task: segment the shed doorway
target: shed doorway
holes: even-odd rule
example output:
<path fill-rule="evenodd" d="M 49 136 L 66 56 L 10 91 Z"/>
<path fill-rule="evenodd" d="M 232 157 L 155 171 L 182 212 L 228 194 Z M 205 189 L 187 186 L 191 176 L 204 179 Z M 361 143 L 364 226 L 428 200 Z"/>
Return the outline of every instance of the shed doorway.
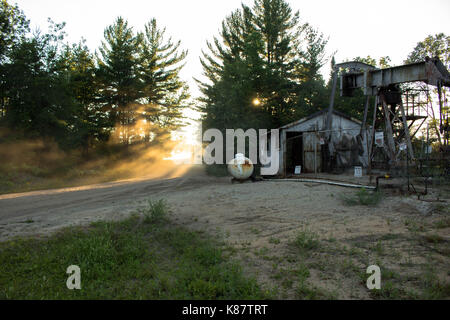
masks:
<path fill-rule="evenodd" d="M 286 171 L 285 174 L 288 175 L 294 174 L 296 166 L 301 166 L 303 171 L 303 132 L 286 132 L 286 163 L 285 167 Z"/>

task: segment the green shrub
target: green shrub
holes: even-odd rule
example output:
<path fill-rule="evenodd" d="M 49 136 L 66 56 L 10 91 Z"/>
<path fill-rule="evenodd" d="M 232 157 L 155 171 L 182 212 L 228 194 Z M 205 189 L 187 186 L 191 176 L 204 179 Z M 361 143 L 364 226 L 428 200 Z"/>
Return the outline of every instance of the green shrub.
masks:
<path fill-rule="evenodd" d="M 150 200 L 148 200 L 148 205 L 146 208 L 138 210 L 144 217 L 144 223 L 154 223 L 164 221 L 167 214 L 168 208 L 167 202 L 163 199 L 161 199 L 156 201 Z"/>
<path fill-rule="evenodd" d="M 309 250 L 314 249 L 319 247 L 319 242 L 317 234 L 307 230 L 303 230 L 299 232 L 294 241 L 295 245 L 301 249 Z"/>
<path fill-rule="evenodd" d="M 380 201 L 382 197 L 381 193 L 379 191 L 375 191 L 371 192 L 364 188 L 362 188 L 353 195 L 349 196 L 345 195 L 340 195 L 341 199 L 345 205 L 351 206 L 358 205 L 373 206 L 377 205 Z"/>

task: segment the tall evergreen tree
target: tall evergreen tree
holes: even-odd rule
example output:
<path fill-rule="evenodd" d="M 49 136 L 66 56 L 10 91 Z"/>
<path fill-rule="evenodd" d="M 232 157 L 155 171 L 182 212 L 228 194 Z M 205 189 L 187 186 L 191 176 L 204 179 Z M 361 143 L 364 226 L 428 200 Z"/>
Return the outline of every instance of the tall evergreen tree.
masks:
<path fill-rule="evenodd" d="M 179 128 L 183 109 L 188 106 L 187 101 L 189 97 L 187 84 L 181 80 L 179 74 L 184 65 L 183 62 L 187 55 L 187 51 L 180 51 L 181 41 L 173 43 L 171 38 L 165 40 L 165 33 L 166 29 L 160 29 L 157 24 L 156 20 L 152 19 L 145 27 L 140 54 L 140 74 L 143 85 L 141 94 L 142 96 L 142 103 L 141 114 L 147 125 L 144 134 L 147 139 L 159 140 L 167 138 L 171 131 Z"/>
<path fill-rule="evenodd" d="M 21 10 L 17 6 L 12 6 L 5 0 L 0 0 L 0 121 L 5 117 L 8 102 L 7 91 L 7 73 L 6 64 L 10 62 L 9 57 L 14 46 L 16 46 L 25 36 L 29 29 L 29 22 Z"/>
<path fill-rule="evenodd" d="M 23 12 L 19 9 L 17 5 L 13 6 L 9 4 L 6 0 L 0 0 L 0 62 L 3 62 L 8 53 L 12 48 L 16 44 L 22 39 L 24 38 L 26 33 L 29 32 L 29 22 L 26 18 Z"/>
<path fill-rule="evenodd" d="M 299 12 L 294 13 L 284 0 L 255 0 L 253 9 L 243 5 L 241 9 L 234 12 L 223 22 L 220 38 L 214 38 L 213 44 L 208 42 L 209 53 L 204 52 L 201 60 L 204 70 L 204 74 L 210 82 L 200 82 L 200 87 L 204 95 L 203 100 L 204 126 L 220 128 L 275 128 L 294 120 L 305 106 L 299 103 L 301 94 L 305 95 L 301 85 L 310 84 L 310 92 L 320 89 L 323 84 L 316 73 L 325 60 L 323 54 L 326 43 L 325 39 L 308 25 L 299 23 Z M 312 109 L 317 108 L 311 104 Z"/>
<path fill-rule="evenodd" d="M 49 33 L 43 34 L 38 31 L 30 37 L 24 38 L 12 48 L 8 58 L 8 63 L 3 64 L 5 80 L 3 86 L 7 101 L 5 109 L 5 118 L 8 125 L 13 128 L 23 130 L 31 135 L 54 138 L 59 142 L 65 142 L 70 135 L 71 127 L 73 123 L 73 115 L 74 101 L 70 93 L 67 79 L 61 67 L 59 52 L 64 35 L 64 24 L 57 24 L 51 23 Z"/>
<path fill-rule="evenodd" d="M 128 26 L 128 22 L 121 17 L 118 17 L 113 25 L 106 28 L 104 33 L 105 41 L 103 41 L 99 50 L 101 55 L 97 57 L 98 67 L 98 76 L 100 80 L 101 86 L 99 94 L 100 98 L 100 102 L 104 104 L 104 111 L 108 113 L 109 117 L 109 127 L 114 128 L 115 138 L 125 144 L 129 144 L 131 136 L 130 128 L 134 127 L 135 121 L 135 113 L 139 109 L 137 100 L 139 99 L 142 85 L 139 74 L 139 47 L 142 41 L 142 37 L 135 34 L 132 28 Z"/>
<path fill-rule="evenodd" d="M 106 113 L 102 111 L 102 105 L 97 101 L 97 97 L 99 89 L 99 84 L 95 74 L 96 68 L 94 56 L 87 47 L 84 40 L 76 44 L 71 45 L 73 46 L 66 45 L 64 50 L 61 55 L 61 63 L 66 75 L 71 94 L 75 100 L 76 106 L 74 113 L 74 122 L 72 129 L 73 144 L 82 148 L 84 155 L 88 154 L 89 148 L 100 142 L 104 141 L 108 139 L 109 133 L 106 129 L 108 125 L 108 118 Z"/>
<path fill-rule="evenodd" d="M 170 131 L 179 127 L 182 109 L 186 107 L 189 96 L 186 83 L 180 80 L 179 72 L 183 66 L 182 62 L 187 55 L 187 51 L 180 51 L 180 42 L 173 43 L 171 39 L 164 39 L 165 29 L 159 29 L 154 18 L 145 27 L 145 32 L 135 34 L 124 18 L 118 17 L 114 24 L 105 30 L 105 41 L 100 49 L 101 56 L 98 60 L 99 69 L 98 74 L 101 84 L 99 95 L 110 118 L 110 126 L 116 126 L 114 130 L 116 138 L 124 144 L 145 141 L 159 142 L 170 135 Z"/>
<path fill-rule="evenodd" d="M 204 122 L 205 127 L 231 128 L 239 124 L 242 127 L 264 127 L 265 123 L 260 121 L 263 115 L 263 108 L 257 108 L 251 103 L 256 99 L 263 99 L 263 91 L 265 74 L 264 61 L 260 54 L 264 49 L 262 35 L 258 33 L 253 23 L 253 15 L 249 7 L 243 6 L 242 11 L 236 9 L 222 24 L 221 41 L 214 37 L 214 45 L 208 43 L 211 54 L 204 53 L 203 59 L 201 59 L 205 72 L 211 83 L 199 83 L 205 96 L 203 100 L 205 107 L 204 111 L 206 115 Z"/>
<path fill-rule="evenodd" d="M 299 19 L 299 12 L 293 13 L 289 5 L 283 0 L 255 0 L 253 8 L 255 20 L 254 21 L 258 30 L 262 35 L 265 46 L 264 56 L 266 73 L 264 87 L 264 93 L 267 111 L 272 120 L 269 127 L 277 127 L 292 120 L 295 113 L 296 105 L 296 90 L 299 83 L 297 74 L 295 72 L 299 67 L 302 62 L 298 49 L 302 43 L 302 32 L 307 28 L 307 24 L 300 24 Z"/>
<path fill-rule="evenodd" d="M 301 64 L 296 68 L 300 85 L 297 88 L 297 108 L 295 108 L 295 117 L 300 118 L 328 107 L 329 100 L 326 93 L 325 83 L 320 71 L 327 60 L 325 52 L 325 48 L 328 41 L 323 35 L 316 30 L 308 26 L 305 31 L 305 42 L 304 49 L 299 48 L 299 53 L 298 55 L 303 57 Z"/>

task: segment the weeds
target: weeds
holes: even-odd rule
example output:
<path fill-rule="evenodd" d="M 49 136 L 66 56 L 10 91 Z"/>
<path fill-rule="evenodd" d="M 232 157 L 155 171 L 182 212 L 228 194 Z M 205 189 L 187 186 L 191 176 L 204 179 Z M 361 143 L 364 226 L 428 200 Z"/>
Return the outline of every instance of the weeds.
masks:
<path fill-rule="evenodd" d="M 434 227 L 438 229 L 450 228 L 450 218 L 444 218 L 444 219 L 437 221 L 433 224 Z"/>
<path fill-rule="evenodd" d="M 280 244 L 280 239 L 272 237 L 271 237 L 268 242 L 272 244 Z"/>
<path fill-rule="evenodd" d="M 382 196 L 381 192 L 377 191 L 373 191 L 373 192 L 368 191 L 364 188 L 359 189 L 355 194 L 350 196 L 346 195 L 340 195 L 340 197 L 344 204 L 348 206 L 362 205 L 369 206 L 377 206 L 380 201 L 382 197 Z"/>
<path fill-rule="evenodd" d="M 380 241 L 379 240 L 373 248 L 377 255 L 380 256 L 381 256 L 385 254 L 385 249 Z"/>
<path fill-rule="evenodd" d="M 423 292 L 421 297 L 424 299 L 441 299 L 450 297 L 450 283 L 446 283 L 440 280 L 435 273 L 432 267 L 428 267 L 422 276 L 420 281 L 422 286 Z"/>
<path fill-rule="evenodd" d="M 161 199 L 156 201 L 150 200 L 148 200 L 148 206 L 145 208 L 137 210 L 139 211 L 137 212 L 144 216 L 144 223 L 149 223 L 147 224 L 161 222 L 165 220 L 166 220 L 167 210 L 168 212 L 168 206 L 165 200 Z"/>
<path fill-rule="evenodd" d="M 310 250 L 315 249 L 319 247 L 319 242 L 317 234 L 307 230 L 301 230 L 297 235 L 295 239 L 294 244 L 299 248 L 303 250 Z"/>
<path fill-rule="evenodd" d="M 445 239 L 439 235 L 435 234 L 428 234 L 423 236 L 423 240 L 426 242 L 436 244 L 445 242 Z"/>
<path fill-rule="evenodd" d="M 380 289 L 374 289 L 370 291 L 370 294 L 372 298 L 377 299 L 389 299 L 396 300 L 400 299 L 404 296 L 404 292 L 400 289 L 395 286 L 394 286 L 393 282 L 388 280 L 383 282 Z"/>
<path fill-rule="evenodd" d="M 423 223 L 418 223 L 412 220 L 408 219 L 404 221 L 404 223 L 408 230 L 414 233 L 423 232 L 427 231 L 426 230 L 425 227 Z"/>

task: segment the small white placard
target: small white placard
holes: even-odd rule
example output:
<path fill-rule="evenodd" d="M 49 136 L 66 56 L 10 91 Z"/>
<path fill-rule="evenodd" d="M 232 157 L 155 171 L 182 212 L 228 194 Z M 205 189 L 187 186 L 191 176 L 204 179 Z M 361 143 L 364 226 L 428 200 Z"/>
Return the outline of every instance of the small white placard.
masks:
<path fill-rule="evenodd" d="M 354 176 L 357 177 L 362 177 L 362 167 L 360 166 L 355 166 L 354 169 Z"/>
<path fill-rule="evenodd" d="M 296 165 L 294 174 L 298 175 L 301 174 L 301 166 L 297 166 Z"/>
<path fill-rule="evenodd" d="M 378 131 L 380 132 L 375 132 L 375 142 L 378 147 L 383 147 L 384 143 L 384 132 L 382 131 Z"/>

